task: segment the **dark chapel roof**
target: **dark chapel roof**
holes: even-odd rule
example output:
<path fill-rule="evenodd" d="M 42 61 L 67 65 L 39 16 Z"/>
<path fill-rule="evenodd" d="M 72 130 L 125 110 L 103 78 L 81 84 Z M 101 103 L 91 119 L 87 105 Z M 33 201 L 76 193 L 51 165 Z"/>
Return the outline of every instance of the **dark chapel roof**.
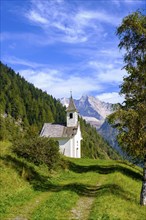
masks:
<path fill-rule="evenodd" d="M 77 111 L 76 107 L 74 103 L 74 101 L 72 97 L 72 95 L 70 98 L 69 105 L 66 110 L 67 111 Z"/>
<path fill-rule="evenodd" d="M 70 138 L 74 136 L 75 134 L 76 136 L 77 131 L 77 127 L 68 127 L 61 125 L 57 124 L 45 123 L 42 129 L 40 136 L 56 138 Z"/>

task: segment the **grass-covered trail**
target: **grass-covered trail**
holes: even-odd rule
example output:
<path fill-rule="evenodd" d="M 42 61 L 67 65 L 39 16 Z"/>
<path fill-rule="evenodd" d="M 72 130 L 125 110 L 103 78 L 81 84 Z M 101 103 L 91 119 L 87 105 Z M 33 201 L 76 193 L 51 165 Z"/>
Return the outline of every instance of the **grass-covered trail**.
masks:
<path fill-rule="evenodd" d="M 83 196 L 79 198 L 75 207 L 72 208 L 70 214 L 69 218 L 70 220 L 75 219 L 83 220 L 87 220 L 89 216 L 92 205 L 95 198 L 91 197 L 86 197 L 84 196 L 83 198 Z"/>
<path fill-rule="evenodd" d="M 36 167 L 36 166 L 9 153 L 2 143 L 1 165 L 0 163 L 1 171 L 1 203 L 0 216 L 2 220 L 73 220 L 75 219 L 84 220 L 146 220 L 146 207 L 141 207 L 139 204 L 139 196 L 141 188 L 142 171 L 140 168 L 118 161 L 113 161 L 81 159 L 69 159 L 65 168 L 49 174 L 45 166 Z"/>

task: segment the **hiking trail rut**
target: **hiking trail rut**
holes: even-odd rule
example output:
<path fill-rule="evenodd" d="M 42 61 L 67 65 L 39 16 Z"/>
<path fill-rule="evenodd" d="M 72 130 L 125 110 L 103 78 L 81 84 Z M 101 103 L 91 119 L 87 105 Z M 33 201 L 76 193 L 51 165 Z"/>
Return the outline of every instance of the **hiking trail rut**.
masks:
<path fill-rule="evenodd" d="M 18 211 L 18 207 L 16 208 L 12 208 L 14 209 L 12 211 L 13 215 L 10 214 L 5 220 L 30 220 L 32 214 L 35 209 L 36 208 L 49 197 L 52 193 L 48 192 L 44 192 L 32 199 L 24 205 L 23 206 L 19 208 L 19 213 Z M 15 216 L 15 214 L 17 211 L 17 216 Z"/>
<path fill-rule="evenodd" d="M 71 213 L 70 216 L 69 220 L 87 220 L 90 213 L 91 208 L 94 200 L 96 198 L 92 197 L 87 197 L 84 196 L 80 197 L 76 205 L 70 212 Z"/>

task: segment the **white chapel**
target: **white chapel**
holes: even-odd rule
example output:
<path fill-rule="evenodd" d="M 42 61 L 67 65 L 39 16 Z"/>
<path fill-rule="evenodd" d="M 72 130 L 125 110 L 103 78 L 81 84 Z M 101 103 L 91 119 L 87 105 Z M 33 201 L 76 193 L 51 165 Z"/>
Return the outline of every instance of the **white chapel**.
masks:
<path fill-rule="evenodd" d="M 78 120 L 78 112 L 75 105 L 73 99 L 71 94 L 69 105 L 66 110 L 67 114 L 67 125 L 65 126 L 58 124 L 45 123 L 40 134 L 40 136 L 49 137 L 58 140 L 60 148 L 60 152 L 64 155 L 70 157 L 77 158 L 81 158 L 81 143 L 82 137 L 80 128 L 80 124 Z"/>

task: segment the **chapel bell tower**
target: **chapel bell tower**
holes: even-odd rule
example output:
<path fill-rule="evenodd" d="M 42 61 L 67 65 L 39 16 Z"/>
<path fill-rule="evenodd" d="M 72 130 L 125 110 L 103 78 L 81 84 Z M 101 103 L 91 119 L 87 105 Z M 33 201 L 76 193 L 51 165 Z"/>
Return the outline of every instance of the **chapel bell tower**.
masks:
<path fill-rule="evenodd" d="M 78 112 L 75 105 L 73 100 L 72 95 L 71 95 L 69 103 L 69 107 L 68 105 L 66 112 L 67 112 L 67 127 L 77 127 L 78 125 Z"/>

